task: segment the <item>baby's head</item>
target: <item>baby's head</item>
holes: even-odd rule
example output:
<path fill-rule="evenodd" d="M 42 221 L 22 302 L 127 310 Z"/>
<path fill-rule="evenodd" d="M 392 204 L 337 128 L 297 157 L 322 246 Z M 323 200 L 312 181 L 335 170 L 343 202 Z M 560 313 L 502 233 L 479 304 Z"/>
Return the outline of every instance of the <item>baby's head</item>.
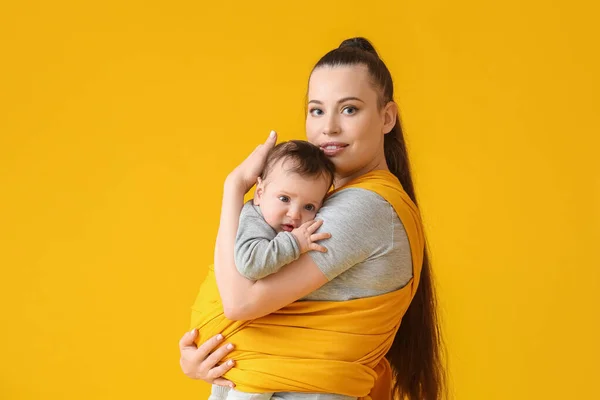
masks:
<path fill-rule="evenodd" d="M 254 204 L 259 206 L 266 222 L 277 232 L 289 231 L 314 218 L 333 182 L 335 168 L 332 162 L 323 152 L 320 148 L 305 141 L 294 140 L 277 144 L 268 154 L 264 170 L 258 179 L 254 199 Z"/>

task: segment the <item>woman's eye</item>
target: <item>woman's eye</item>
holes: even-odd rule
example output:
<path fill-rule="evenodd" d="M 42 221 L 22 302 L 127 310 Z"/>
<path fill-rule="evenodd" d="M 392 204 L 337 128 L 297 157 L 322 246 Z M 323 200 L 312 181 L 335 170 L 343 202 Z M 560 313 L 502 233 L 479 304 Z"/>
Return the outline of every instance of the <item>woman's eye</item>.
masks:
<path fill-rule="evenodd" d="M 342 112 L 348 115 L 352 115 L 356 113 L 358 110 L 358 109 L 352 106 L 348 106 L 343 108 Z"/>
<path fill-rule="evenodd" d="M 315 210 L 315 206 L 311 204 L 308 205 L 306 205 L 305 208 L 307 211 L 313 211 Z"/>
<path fill-rule="evenodd" d="M 288 203 L 286 202 L 289 202 L 289 197 L 285 196 L 280 196 L 279 199 L 280 201 Z"/>
<path fill-rule="evenodd" d="M 321 109 L 315 108 L 311 108 L 309 112 L 312 116 L 319 116 L 323 114 L 323 111 Z"/>

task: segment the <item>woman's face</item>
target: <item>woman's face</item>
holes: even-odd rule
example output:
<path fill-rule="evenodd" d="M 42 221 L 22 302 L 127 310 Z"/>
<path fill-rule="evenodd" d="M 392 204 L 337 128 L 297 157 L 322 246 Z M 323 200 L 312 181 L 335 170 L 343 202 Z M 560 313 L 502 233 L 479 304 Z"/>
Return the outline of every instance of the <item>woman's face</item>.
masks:
<path fill-rule="evenodd" d="M 374 169 L 387 169 L 384 153 L 384 134 L 390 132 L 397 114 L 389 115 L 389 104 L 381 111 L 378 106 L 378 93 L 371 83 L 367 67 L 362 65 L 353 66 L 321 67 L 314 70 L 310 78 L 308 92 L 308 110 L 306 122 L 306 132 L 308 141 L 320 147 L 333 162 L 336 168 L 336 187 L 350 180 Z M 389 118 L 394 118 L 390 127 Z"/>

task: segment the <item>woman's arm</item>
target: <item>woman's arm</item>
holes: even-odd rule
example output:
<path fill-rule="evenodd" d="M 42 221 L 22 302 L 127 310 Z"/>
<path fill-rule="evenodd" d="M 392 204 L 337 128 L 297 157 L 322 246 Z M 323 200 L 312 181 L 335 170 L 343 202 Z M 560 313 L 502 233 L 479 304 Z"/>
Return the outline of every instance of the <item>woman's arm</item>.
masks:
<path fill-rule="evenodd" d="M 232 316 L 242 319 L 253 318 L 269 313 L 313 292 L 324 283 L 334 279 L 352 268 L 361 269 L 351 274 L 352 278 L 347 282 L 350 286 L 379 291 L 373 286 L 378 286 L 377 281 L 394 281 L 393 286 L 398 288 L 402 286 L 398 281 L 399 275 L 405 272 L 402 266 L 381 269 L 381 260 L 367 268 L 364 262 L 368 260 L 376 260 L 384 256 L 397 245 L 405 249 L 408 254 L 403 253 L 400 248 L 399 261 L 408 267 L 408 274 L 413 275 L 408 240 L 404 247 L 402 233 L 394 234 L 394 218 L 398 218 L 392 206 L 384 199 L 374 192 L 364 189 L 346 189 L 339 191 L 328 198 L 317 214 L 318 219 L 323 221 L 323 228 L 332 235 L 324 244 L 329 250 L 325 253 L 312 251 L 302 255 L 299 259 L 282 268 L 279 272 L 247 286 L 236 286 L 236 281 L 222 282 L 220 291 L 222 295 L 227 291 L 230 297 L 222 299 Z"/>
<path fill-rule="evenodd" d="M 216 243 L 214 259 L 216 279 L 223 304 L 225 314 L 229 319 L 238 320 L 254 319 L 268 314 L 307 295 L 326 283 L 327 279 L 308 254 L 303 254 L 299 259 L 264 279 L 254 282 L 245 278 L 237 271 L 234 258 L 234 248 L 240 213 L 243 206 L 245 193 L 251 188 L 262 170 L 268 151 L 275 145 L 276 135 L 272 134 L 263 145 L 258 146 L 246 160 L 227 177 L 224 188 L 220 222 Z M 319 224 L 314 224 L 315 231 Z"/>
<path fill-rule="evenodd" d="M 243 201 L 244 191 L 237 182 L 228 180 L 225 186 L 219 231 L 215 253 L 215 271 L 218 285 L 226 317 L 233 320 L 247 320 L 261 317 L 279 309 L 309 294 L 326 283 L 327 279 L 310 257 L 305 253 L 297 260 L 285 266 L 276 273 L 257 281 L 248 280 L 239 273 L 236 267 L 233 254 L 235 237 L 241 205 Z"/>

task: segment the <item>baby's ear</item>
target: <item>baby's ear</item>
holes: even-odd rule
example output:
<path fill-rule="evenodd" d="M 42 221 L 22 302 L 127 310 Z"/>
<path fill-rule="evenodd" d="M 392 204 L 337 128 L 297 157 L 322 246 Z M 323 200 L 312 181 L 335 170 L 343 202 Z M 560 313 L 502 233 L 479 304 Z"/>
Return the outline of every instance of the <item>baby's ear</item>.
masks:
<path fill-rule="evenodd" d="M 261 205 L 260 204 L 260 202 L 264 189 L 264 185 L 263 180 L 259 177 L 258 176 L 255 190 L 255 194 L 253 200 L 253 204 L 257 206 Z"/>

